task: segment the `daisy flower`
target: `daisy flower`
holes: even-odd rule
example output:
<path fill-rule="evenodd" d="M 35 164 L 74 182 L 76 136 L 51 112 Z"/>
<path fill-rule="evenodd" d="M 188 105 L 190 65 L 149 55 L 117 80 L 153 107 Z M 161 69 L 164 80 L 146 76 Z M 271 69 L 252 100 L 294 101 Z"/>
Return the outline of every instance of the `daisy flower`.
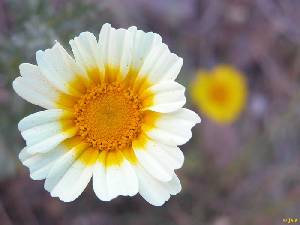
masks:
<path fill-rule="evenodd" d="M 57 42 L 53 47 L 44 51 L 37 51 L 36 56 L 37 65 L 25 63 L 20 65 L 20 76 L 14 80 L 13 87 L 17 94 L 29 102 L 47 109 L 30 115 L 19 121 L 18 127 L 27 145 L 21 152 L 19 157 L 23 164 L 29 168 L 31 178 L 35 180 L 45 179 L 44 187 L 53 197 L 57 197 L 66 202 L 72 201 L 78 197 L 92 179 L 93 190 L 100 200 L 109 201 L 119 196 L 133 196 L 138 193 L 151 204 L 159 206 L 181 190 L 181 184 L 174 171 L 182 166 L 185 157 L 178 146 L 187 142 L 192 137 L 191 128 L 201 121 L 197 114 L 183 107 L 186 101 L 184 94 L 185 88 L 175 81 L 184 60 L 171 52 L 158 34 L 150 32 L 146 33 L 133 26 L 128 29 L 116 29 L 105 23 L 101 29 L 98 41 L 92 33 L 84 32 L 70 41 L 73 57 Z"/>
<path fill-rule="evenodd" d="M 210 71 L 202 70 L 198 71 L 195 81 L 191 85 L 191 95 L 192 99 L 199 108 L 206 116 L 219 123 L 228 123 L 232 122 L 237 119 L 245 105 L 247 96 L 247 86 L 246 81 L 244 75 L 233 67 L 229 65 L 218 65 Z"/>

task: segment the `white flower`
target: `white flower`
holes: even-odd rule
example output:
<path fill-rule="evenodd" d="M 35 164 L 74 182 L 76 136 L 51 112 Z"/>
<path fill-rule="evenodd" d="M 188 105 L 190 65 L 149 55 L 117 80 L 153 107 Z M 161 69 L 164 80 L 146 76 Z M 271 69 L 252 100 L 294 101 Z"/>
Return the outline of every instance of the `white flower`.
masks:
<path fill-rule="evenodd" d="M 107 202 L 118 196 L 132 196 L 138 193 L 151 204 L 159 206 L 181 190 L 180 182 L 174 171 L 182 166 L 184 159 L 183 153 L 177 146 L 185 143 L 192 137 L 191 128 L 200 121 L 198 115 L 188 109 L 182 108 L 185 103 L 184 87 L 175 81 L 184 61 L 170 51 L 159 35 L 151 32 L 146 33 L 134 27 L 127 29 L 113 29 L 110 24 L 104 24 L 100 32 L 99 41 L 90 32 L 84 32 L 69 42 L 75 59 L 57 42 L 52 48 L 36 53 L 37 66 L 26 63 L 20 65 L 21 76 L 16 78 L 13 84 L 14 90 L 26 100 L 47 109 L 28 116 L 21 120 L 18 126 L 21 133 L 26 142 L 26 146 L 19 155 L 21 162 L 30 169 L 30 177 L 35 180 L 45 179 L 45 188 L 53 197 L 57 197 L 66 202 L 72 201 L 80 195 L 92 177 L 94 190 L 99 199 Z"/>

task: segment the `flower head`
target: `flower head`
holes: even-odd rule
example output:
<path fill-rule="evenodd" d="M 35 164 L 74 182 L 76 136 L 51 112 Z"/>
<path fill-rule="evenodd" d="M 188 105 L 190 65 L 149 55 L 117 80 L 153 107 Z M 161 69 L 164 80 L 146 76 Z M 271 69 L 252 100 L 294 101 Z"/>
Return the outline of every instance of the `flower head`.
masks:
<path fill-rule="evenodd" d="M 213 70 L 209 71 L 199 71 L 197 75 L 196 80 L 192 83 L 191 90 L 191 95 L 193 100 L 202 112 L 208 117 L 220 123 L 228 123 L 234 121 L 238 117 L 246 102 L 247 92 L 247 87 L 244 75 L 234 68 L 228 65 L 217 65 Z"/>
<path fill-rule="evenodd" d="M 14 90 L 26 100 L 47 109 L 28 116 L 21 120 L 18 126 L 27 145 L 19 155 L 21 162 L 30 169 L 31 178 L 37 180 L 45 179 L 45 188 L 53 196 L 67 202 L 76 199 L 83 191 L 92 178 L 93 188 L 98 198 L 104 201 L 108 201 L 120 195 L 132 196 L 138 193 L 152 205 L 161 205 L 181 190 L 180 182 L 174 171 L 182 166 L 184 158 L 182 152 L 177 146 L 185 143 L 192 137 L 191 128 L 201 120 L 195 113 L 182 107 L 185 103 L 184 87 L 175 81 L 182 65 L 182 59 L 169 51 L 159 35 L 151 32 L 146 33 L 134 27 L 127 29 L 115 29 L 106 23 L 101 29 L 98 42 L 93 34 L 86 31 L 70 41 L 74 59 L 58 42 L 50 49 L 36 52 L 37 65 L 25 63 L 20 65 L 21 76 L 16 78 L 13 84 Z"/>

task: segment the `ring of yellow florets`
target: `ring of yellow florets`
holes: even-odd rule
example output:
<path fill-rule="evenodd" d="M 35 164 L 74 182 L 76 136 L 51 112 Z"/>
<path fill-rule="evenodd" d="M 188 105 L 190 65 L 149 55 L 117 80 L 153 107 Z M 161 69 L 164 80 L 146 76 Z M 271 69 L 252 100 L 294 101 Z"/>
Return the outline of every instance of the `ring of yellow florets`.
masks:
<path fill-rule="evenodd" d="M 74 119 L 76 126 L 78 129 L 78 134 L 91 146 L 102 151 L 109 151 L 119 149 L 125 149 L 131 146 L 133 140 L 137 138 L 141 132 L 141 127 L 143 118 L 142 109 L 142 103 L 136 94 L 129 88 L 115 82 L 111 83 L 107 83 L 95 85 L 88 89 L 84 95 L 80 97 L 76 104 L 74 106 Z"/>

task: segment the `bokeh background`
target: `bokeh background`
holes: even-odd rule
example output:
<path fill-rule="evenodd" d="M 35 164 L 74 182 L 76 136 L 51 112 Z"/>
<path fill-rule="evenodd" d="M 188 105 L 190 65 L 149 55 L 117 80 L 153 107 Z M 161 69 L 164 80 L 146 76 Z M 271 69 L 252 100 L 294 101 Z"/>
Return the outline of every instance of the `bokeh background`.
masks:
<path fill-rule="evenodd" d="M 269 225 L 283 224 L 283 218 L 300 218 L 300 12 L 300 0 L 114 0 L 100 1 L 94 0 L 82 1 L 55 0 L 51 1 L 27 0 L 0 0 L 0 225 L 7 225 L 150 225 L 158 224 L 165 225 L 250 225 L 254 224 Z M 202 123 L 193 129 L 193 139 L 182 147 L 186 158 L 183 168 L 178 172 L 183 188 L 182 192 L 174 197 L 162 207 L 152 207 L 139 196 L 132 198 L 120 197 L 108 203 L 100 202 L 94 194 L 90 185 L 78 199 L 71 203 L 64 203 L 50 196 L 43 188 L 43 182 L 30 180 L 28 170 L 19 163 L 17 156 L 24 144 L 16 125 L 21 118 L 40 109 L 25 102 L 13 92 L 11 83 L 18 74 L 18 65 L 23 62 L 35 63 L 35 54 L 37 50 L 51 47 L 56 39 L 66 45 L 69 39 L 83 31 L 90 31 L 97 35 L 104 22 L 126 28 L 134 24 L 141 30 L 159 32 L 172 51 L 184 58 L 184 65 L 178 80 L 189 88 L 198 69 L 209 69 L 220 63 L 225 63 L 235 67 L 245 74 L 248 84 L 248 98 L 245 108 L 237 120 L 229 124 L 219 124 L 204 116 L 198 108 L 193 105 L 189 95 L 187 106 L 198 112 L 202 118 Z"/>

